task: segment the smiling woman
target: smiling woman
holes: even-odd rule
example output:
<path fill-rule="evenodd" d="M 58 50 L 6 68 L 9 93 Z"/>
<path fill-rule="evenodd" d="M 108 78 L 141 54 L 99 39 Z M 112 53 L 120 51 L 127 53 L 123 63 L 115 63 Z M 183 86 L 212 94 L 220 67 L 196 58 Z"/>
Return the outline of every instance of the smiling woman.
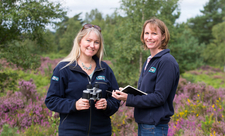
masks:
<path fill-rule="evenodd" d="M 45 101 L 46 106 L 51 110 L 60 113 L 59 136 L 64 135 L 70 136 L 77 135 L 94 135 L 103 136 L 112 134 L 111 121 L 110 116 L 114 114 L 118 110 L 120 102 L 111 96 L 112 91 L 119 88 L 116 79 L 112 70 L 106 63 L 102 61 L 104 48 L 103 43 L 103 38 L 101 33 L 101 29 L 99 26 L 88 24 L 86 24 L 78 33 L 74 41 L 73 47 L 70 53 L 66 58 L 59 62 L 55 68 L 51 79 L 51 83 Z"/>
<path fill-rule="evenodd" d="M 146 20 L 143 26 L 141 36 L 141 40 L 143 43 L 145 49 L 149 50 L 151 55 L 146 60 L 141 72 L 138 83 L 138 89 L 146 93 L 148 95 L 139 95 L 127 94 L 123 92 L 117 90 L 111 94 L 115 99 L 126 101 L 126 106 L 135 107 L 134 116 L 135 120 L 138 124 L 138 136 L 146 136 L 144 135 L 152 136 L 160 136 L 167 135 L 168 131 L 168 124 L 172 115 L 174 114 L 173 101 L 176 91 L 179 79 L 179 66 L 174 57 L 170 54 L 170 50 L 166 48 L 170 38 L 170 36 L 167 27 L 164 22 L 156 18 L 151 18 L 153 19 Z"/>

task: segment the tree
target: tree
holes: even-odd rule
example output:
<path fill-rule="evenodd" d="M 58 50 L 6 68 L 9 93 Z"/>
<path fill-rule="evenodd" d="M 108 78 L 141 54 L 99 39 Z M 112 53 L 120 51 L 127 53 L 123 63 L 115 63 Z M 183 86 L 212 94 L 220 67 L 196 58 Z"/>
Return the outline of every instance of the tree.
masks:
<path fill-rule="evenodd" d="M 163 20 L 168 26 L 168 27 L 172 29 L 176 19 L 179 17 L 178 0 L 122 0 L 121 3 L 120 11 L 122 11 L 124 17 L 120 21 L 116 26 L 115 33 L 114 31 L 114 36 L 116 40 L 114 43 L 115 49 L 115 60 L 113 63 L 115 67 L 114 71 L 116 72 L 118 82 L 122 85 L 129 84 L 136 85 L 144 60 L 143 55 L 146 59 L 150 52 L 143 51 L 142 45 L 140 38 L 140 36 L 144 22 L 152 17 L 156 17 Z"/>
<path fill-rule="evenodd" d="M 199 42 L 200 43 L 204 43 L 207 45 L 210 43 L 213 38 L 212 34 L 212 30 L 213 26 L 224 21 L 223 20 L 222 18 L 225 16 L 225 0 L 209 0 L 209 2 L 205 5 L 203 10 L 200 10 L 200 12 L 204 15 L 197 16 L 188 20 L 189 26 L 193 31 L 194 36 L 198 38 Z"/>
<path fill-rule="evenodd" d="M 56 19 L 61 19 L 65 16 L 66 12 L 63 11 L 60 4 L 56 4 L 47 0 L 0 0 L 0 38 L 0 48 L 1 54 L 0 58 L 5 57 L 7 61 L 15 63 L 22 67 L 26 69 L 31 68 L 31 64 L 36 61 L 31 60 L 33 55 L 29 53 L 28 47 L 22 45 L 20 41 L 24 41 L 25 39 L 29 39 L 36 42 L 38 46 L 47 46 L 46 41 L 43 36 L 45 32 L 45 26 L 50 23 L 56 23 Z M 30 58 L 26 62 L 21 58 Z M 13 59 L 12 60 L 12 56 L 18 57 Z M 21 63 L 14 62 L 17 60 L 21 62 Z M 20 51 L 17 50 L 22 50 Z"/>
<path fill-rule="evenodd" d="M 58 27 L 56 31 L 55 36 L 56 45 L 55 47 L 57 51 L 57 53 L 68 54 L 71 50 L 73 45 L 73 41 L 77 34 L 80 29 L 81 29 L 83 22 L 80 18 L 81 13 L 74 15 L 72 18 L 66 17 L 65 18 L 62 22 L 58 23 L 57 26 Z"/>
<path fill-rule="evenodd" d="M 104 20 L 103 17 L 102 13 L 97 10 L 99 9 L 93 9 L 95 10 L 91 10 L 90 13 L 86 13 L 85 15 L 85 19 L 84 22 L 86 23 L 90 23 L 94 20 Z"/>
<path fill-rule="evenodd" d="M 82 27 L 81 23 L 78 19 L 77 21 L 77 15 L 76 15 L 72 18 L 70 18 L 67 22 L 66 21 L 64 26 L 63 24 L 65 31 L 63 34 L 62 33 L 59 39 L 59 44 L 60 50 L 59 48 L 59 53 L 66 54 L 67 54 L 71 51 L 73 44 L 74 39 L 79 31 Z M 80 15 L 79 13 L 78 17 Z"/>
<path fill-rule="evenodd" d="M 200 56 L 202 55 L 205 44 L 200 44 L 199 46 L 198 39 L 191 35 L 191 31 L 187 28 L 185 29 L 183 29 L 183 30 L 179 37 L 177 37 L 176 41 L 171 44 L 169 44 L 169 47 L 171 51 L 171 53 L 175 58 L 179 65 L 180 73 L 181 74 L 187 71 L 195 69 L 203 65 L 203 58 Z"/>
<path fill-rule="evenodd" d="M 12 40 L 23 40 L 25 37 L 30 39 L 33 40 L 37 39 L 39 44 L 43 42 L 43 32 L 45 29 L 45 25 L 49 24 L 50 23 L 54 23 L 56 22 L 52 20 L 61 19 L 62 19 L 66 12 L 63 11 L 60 4 L 55 4 L 46 0 L 1 0 L 0 3 L 1 11 L 0 9 L 1 14 L 0 19 L 1 17 L 0 24 L 1 22 L 0 31 L 0 45 L 2 45 Z"/>
<path fill-rule="evenodd" d="M 224 73 L 225 71 L 225 54 L 224 56 L 225 48 L 225 37 L 224 33 L 225 29 L 225 22 L 223 22 L 218 24 L 214 26 L 213 26 L 212 30 L 212 34 L 214 39 L 213 40 L 207 47 L 204 51 L 203 56 L 206 62 L 210 63 L 211 64 L 222 66 L 224 66 Z M 225 18 L 224 19 L 225 21 Z"/>

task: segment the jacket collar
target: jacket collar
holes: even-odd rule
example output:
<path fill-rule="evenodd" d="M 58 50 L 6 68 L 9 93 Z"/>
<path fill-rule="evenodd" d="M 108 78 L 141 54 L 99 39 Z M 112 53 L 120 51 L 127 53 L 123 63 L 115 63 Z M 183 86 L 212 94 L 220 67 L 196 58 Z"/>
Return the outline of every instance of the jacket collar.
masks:
<path fill-rule="evenodd" d="M 158 58 L 164 55 L 165 54 L 169 53 L 170 51 L 170 49 L 165 49 L 155 55 L 153 58 Z"/>

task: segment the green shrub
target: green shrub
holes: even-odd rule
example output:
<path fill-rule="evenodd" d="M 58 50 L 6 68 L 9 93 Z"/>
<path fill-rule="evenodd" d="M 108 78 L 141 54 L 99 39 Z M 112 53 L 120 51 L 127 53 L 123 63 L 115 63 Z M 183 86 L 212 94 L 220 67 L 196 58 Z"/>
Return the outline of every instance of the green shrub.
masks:
<path fill-rule="evenodd" d="M 56 130 L 58 129 L 54 127 L 54 129 L 52 126 L 48 127 L 39 125 L 31 125 L 31 127 L 30 127 L 24 131 L 21 135 L 22 136 L 57 136 Z"/>
<path fill-rule="evenodd" d="M 221 72 L 213 72 L 201 70 L 194 70 L 196 71 L 187 72 L 183 74 L 182 73 L 182 77 L 186 79 L 186 80 L 191 82 L 192 83 L 204 82 L 205 83 L 208 85 L 213 86 L 215 88 L 225 88 L 225 84 L 224 79 L 225 81 L 224 74 Z M 196 74 L 197 73 L 199 74 Z"/>
<path fill-rule="evenodd" d="M 4 124 L 3 126 L 3 130 L 1 134 L 0 135 L 1 136 L 19 136 L 19 134 L 17 132 L 18 128 L 17 127 L 11 128 L 8 124 Z"/>
<path fill-rule="evenodd" d="M 63 58 L 67 56 L 66 54 L 58 53 L 51 53 L 49 54 L 44 54 L 40 56 L 44 57 L 48 57 L 52 60 L 60 58 Z"/>
<path fill-rule="evenodd" d="M 17 87 L 18 83 L 17 81 L 19 77 L 18 76 L 17 74 L 11 71 L 7 70 L 0 72 L 0 78 L 1 76 L 0 81 L 0 96 L 2 96 L 6 94 L 5 90 L 10 90 L 17 91 L 18 89 Z"/>
<path fill-rule="evenodd" d="M 28 81 L 32 78 L 36 86 L 37 92 L 41 94 L 41 95 L 46 93 L 46 90 L 49 84 L 50 84 L 50 80 L 49 76 L 44 76 L 40 74 L 35 74 L 34 71 L 27 71 L 27 72 L 20 70 L 19 70 L 8 69 L 1 73 L 7 76 L 4 77 L 6 77 L 4 82 L 1 81 L 0 83 L 0 87 L 3 86 L 4 90 L 13 90 L 13 92 L 18 91 L 18 87 L 17 87 L 19 80 L 23 80 Z M 1 90 L 0 92 L 0 96 L 7 93 L 1 93 Z"/>

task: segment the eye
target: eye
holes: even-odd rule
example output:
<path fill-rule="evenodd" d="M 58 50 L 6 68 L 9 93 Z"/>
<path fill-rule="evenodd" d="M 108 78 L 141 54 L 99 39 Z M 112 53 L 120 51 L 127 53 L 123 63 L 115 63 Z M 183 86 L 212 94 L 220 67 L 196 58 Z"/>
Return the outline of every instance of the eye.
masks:
<path fill-rule="evenodd" d="M 156 35 L 158 34 L 154 32 L 151 34 Z"/>
<path fill-rule="evenodd" d="M 91 40 L 87 39 L 88 42 L 91 42 L 89 41 Z"/>
<path fill-rule="evenodd" d="M 145 32 L 145 34 L 150 34 L 147 32 Z"/>
<path fill-rule="evenodd" d="M 97 44 L 99 44 L 99 42 L 97 41 L 94 42 Z"/>

